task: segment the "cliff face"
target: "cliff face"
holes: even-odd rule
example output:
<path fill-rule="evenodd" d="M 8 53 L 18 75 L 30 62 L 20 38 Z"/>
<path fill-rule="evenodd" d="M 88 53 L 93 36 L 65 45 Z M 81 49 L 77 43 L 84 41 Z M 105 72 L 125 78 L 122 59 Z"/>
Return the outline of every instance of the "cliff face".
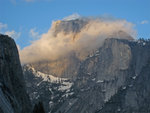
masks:
<path fill-rule="evenodd" d="M 131 70 L 130 68 L 130 64 L 132 60 L 132 50 L 130 46 L 130 42 L 126 40 L 114 39 L 106 39 L 102 47 L 89 56 L 86 60 L 81 63 L 76 80 L 74 83 L 73 87 L 72 87 L 76 96 L 66 101 L 66 104 L 60 108 L 60 111 L 67 113 L 77 112 L 82 113 L 93 113 L 102 108 L 105 104 L 105 103 L 109 101 L 111 97 L 117 94 L 119 88 L 121 87 L 125 87 L 127 84 L 127 79 L 128 79 L 133 75 Z M 72 104 L 67 104 L 71 101 Z M 68 107 L 64 106 L 68 105 Z M 70 109 L 65 109 L 68 108 Z"/>
<path fill-rule="evenodd" d="M 79 32 L 83 29 L 82 28 L 86 26 L 86 23 L 87 25 L 89 20 L 87 19 L 88 20 L 84 19 L 74 19 L 76 20 L 62 21 L 57 21 L 53 24 L 55 24 L 53 30 L 54 28 L 54 32 L 53 35 L 56 36 L 57 36 L 58 33 L 63 32 L 66 34 L 69 34 L 70 32 L 74 33 L 73 39 L 74 38 L 76 38 L 77 33 L 81 33 Z"/>
<path fill-rule="evenodd" d="M 60 77 L 72 78 L 76 77 L 79 67 L 81 61 L 73 54 L 72 55 L 61 59 L 59 59 L 55 61 L 47 61 L 35 63 L 30 64 L 31 66 L 35 68 L 35 70 L 42 72 L 46 74 L 50 74 L 55 76 Z"/>
<path fill-rule="evenodd" d="M 117 39 L 107 39 L 102 47 L 98 50 L 81 64 L 78 75 L 73 87 L 76 97 L 67 100 L 65 104 L 59 110 L 66 113 L 73 113 L 77 112 L 84 113 L 114 113 L 123 112 L 127 113 L 132 112 L 142 112 L 148 113 L 150 112 L 149 105 L 150 105 L 149 100 L 150 89 L 149 85 L 148 85 L 150 81 L 149 76 L 150 70 L 149 72 L 150 50 L 150 42 L 139 41 L 137 42 L 130 41 Z M 68 106 L 66 108 L 65 106 L 68 104 Z M 72 104 L 67 103 L 71 102 Z"/>
<path fill-rule="evenodd" d="M 129 33 L 124 29 L 119 28 L 111 30 L 112 27 L 110 27 L 112 22 L 106 21 L 102 19 L 94 19 L 94 20 L 87 18 L 78 18 L 80 19 L 69 20 L 65 20 L 53 22 L 52 25 L 51 29 L 48 31 L 47 35 L 43 35 L 42 37 L 37 43 L 23 49 L 20 53 L 22 61 L 25 64 L 29 64 L 33 66 L 36 70 L 47 74 L 51 74 L 58 77 L 65 77 L 69 78 L 76 77 L 81 62 L 84 61 L 87 56 L 94 51 L 100 47 L 101 47 L 105 39 L 113 38 L 122 39 L 133 40 L 133 36 L 132 38 Z"/>
<path fill-rule="evenodd" d="M 92 54 L 89 55 L 84 61 L 80 62 L 79 68 L 78 68 L 76 76 L 74 80 L 72 80 L 72 87 L 67 91 L 62 92 L 58 92 L 59 86 L 57 87 L 50 86 L 51 89 L 55 88 L 55 95 L 57 99 L 56 103 L 56 99 L 51 99 L 49 103 L 44 106 L 54 106 L 50 108 L 53 113 L 61 113 L 59 112 L 68 113 L 114 113 L 123 112 L 127 113 L 134 112 L 141 112 L 150 113 L 150 99 L 149 101 L 150 89 L 149 85 L 150 79 L 150 41 L 138 40 L 140 41 L 135 41 L 119 39 L 111 39 L 106 39 L 103 45 Z M 32 95 L 35 90 L 34 89 L 31 91 L 29 86 L 28 88 L 28 89 Z M 48 92 L 53 93 L 53 91 L 44 90 L 44 92 Z M 67 95 L 66 97 L 62 99 L 63 95 Z M 48 83 L 42 82 L 46 84 L 50 84 L 50 80 Z M 27 78 L 28 74 L 24 74 Z M 40 91 L 36 90 L 37 94 Z M 57 108 L 54 104 L 57 103 Z M 24 71 L 27 73 L 29 70 Z M 53 95 L 48 96 L 51 98 Z M 35 78 L 33 73 L 33 78 Z M 41 81 L 38 82 L 41 83 Z M 40 99 L 40 94 L 39 97 Z"/>
<path fill-rule="evenodd" d="M 13 39 L 9 37 L 4 35 L 0 35 L 0 112 L 3 113 L 30 113 L 31 107 L 31 105 L 27 94 L 25 90 L 25 83 L 23 77 L 22 69 L 20 63 L 17 49 L 16 45 Z"/>
<path fill-rule="evenodd" d="M 127 76 L 131 77 L 127 79 L 126 82 L 127 85 L 119 89 L 117 93 L 113 96 L 111 98 L 105 105 L 102 109 L 97 112 L 99 113 L 103 113 L 114 112 L 112 113 L 122 112 L 127 113 L 132 112 L 149 113 L 150 111 L 150 99 L 148 95 L 150 95 L 150 88 L 148 84 L 149 84 L 150 80 L 150 41 L 139 41 L 136 43 L 130 43 L 130 47 L 132 52 L 132 59 L 130 63 L 130 72 L 131 74 L 125 76 Z"/>
<path fill-rule="evenodd" d="M 72 84 L 71 80 L 70 80 L 67 78 L 62 78 L 56 77 L 52 75 L 45 74 L 35 70 L 31 65 L 27 65 L 22 67 L 24 68 L 23 69 L 25 77 L 26 84 L 28 93 L 30 97 L 30 99 L 33 105 L 37 104 L 40 101 L 42 101 L 44 106 L 44 108 L 46 112 L 47 113 L 49 112 L 52 113 L 58 109 L 60 105 L 61 104 L 67 99 L 68 95 L 72 95 L 71 91 L 70 91 Z"/>
<path fill-rule="evenodd" d="M 63 57 L 53 61 L 50 60 L 46 61 L 42 61 L 31 63 L 29 64 L 33 67 L 38 71 L 48 74 L 51 74 L 58 77 L 63 77 L 72 78 L 76 76 L 80 63 L 81 60 L 79 59 L 74 51 L 73 51 L 69 53 L 68 54 L 63 56 Z M 72 34 L 70 37 L 71 42 L 74 43 L 75 39 L 76 41 L 78 37 L 77 37 L 78 35 L 84 27 L 85 27 L 89 20 L 83 19 L 75 19 L 77 20 L 63 21 L 57 21 L 53 23 L 52 29 L 54 38 L 63 38 L 67 41 L 65 38 L 65 35 Z M 61 32 L 65 34 L 61 37 L 57 37 Z M 52 55 L 48 56 L 51 57 L 51 56 Z M 68 50 L 63 50 L 66 51 Z"/>

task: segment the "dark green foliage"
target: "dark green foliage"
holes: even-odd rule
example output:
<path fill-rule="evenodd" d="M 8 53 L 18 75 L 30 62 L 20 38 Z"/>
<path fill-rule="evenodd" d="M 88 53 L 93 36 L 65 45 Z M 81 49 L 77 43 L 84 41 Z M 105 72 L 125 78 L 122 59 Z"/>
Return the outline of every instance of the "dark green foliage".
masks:
<path fill-rule="evenodd" d="M 45 113 L 43 106 L 43 103 L 41 102 L 37 103 L 39 104 L 35 104 L 33 111 L 33 113 Z"/>
<path fill-rule="evenodd" d="M 0 106 L 0 113 L 4 113 L 2 109 L 1 108 Z"/>

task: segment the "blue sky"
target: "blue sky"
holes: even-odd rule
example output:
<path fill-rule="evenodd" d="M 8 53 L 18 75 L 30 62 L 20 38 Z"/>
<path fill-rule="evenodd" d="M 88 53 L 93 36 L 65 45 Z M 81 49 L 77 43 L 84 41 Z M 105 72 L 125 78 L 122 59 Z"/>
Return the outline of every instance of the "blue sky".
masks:
<path fill-rule="evenodd" d="M 0 0 L 0 32 L 3 33 L 11 34 L 12 36 L 16 37 L 15 40 L 18 45 L 22 48 L 29 45 L 34 39 L 35 41 L 34 37 L 38 37 L 41 33 L 46 33 L 50 27 L 53 20 L 58 20 L 75 13 L 77 13 L 82 16 L 94 16 L 109 15 L 115 17 L 115 18 L 124 19 L 135 24 L 135 28 L 137 31 L 137 37 L 150 38 L 150 0 Z"/>

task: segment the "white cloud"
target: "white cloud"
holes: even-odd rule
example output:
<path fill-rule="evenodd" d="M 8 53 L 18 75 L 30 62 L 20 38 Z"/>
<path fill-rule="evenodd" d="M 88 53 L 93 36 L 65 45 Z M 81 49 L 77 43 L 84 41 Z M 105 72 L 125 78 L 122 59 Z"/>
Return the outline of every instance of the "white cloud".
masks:
<path fill-rule="evenodd" d="M 19 38 L 21 34 L 21 32 L 17 32 L 13 30 L 11 31 L 7 31 L 3 34 L 5 34 L 15 39 Z"/>
<path fill-rule="evenodd" d="M 20 51 L 21 50 L 19 45 L 17 43 L 17 49 Z"/>
<path fill-rule="evenodd" d="M 145 20 L 141 21 L 141 24 L 148 24 L 150 22 L 148 20 Z"/>
<path fill-rule="evenodd" d="M 10 36 L 12 38 L 16 39 L 20 37 L 21 33 L 22 32 L 17 32 L 14 30 L 10 30 L 8 29 L 8 25 L 1 22 L 0 23 L 0 32 L 3 34 Z"/>
<path fill-rule="evenodd" d="M 4 24 L 0 22 L 0 30 L 5 29 L 7 28 L 7 24 Z"/>
<path fill-rule="evenodd" d="M 40 33 L 36 31 L 36 28 L 32 28 L 29 33 L 30 37 L 32 37 L 34 39 L 38 39 L 42 36 L 38 34 Z"/>
<path fill-rule="evenodd" d="M 70 20 L 74 20 L 81 17 L 78 13 L 74 13 L 76 14 L 73 14 L 62 19 L 67 21 Z"/>
<path fill-rule="evenodd" d="M 40 61 L 51 61 L 66 57 L 68 55 L 70 55 L 70 53 L 75 52 L 78 58 L 84 59 L 86 56 L 88 54 L 97 48 L 98 48 L 102 45 L 104 40 L 107 38 L 112 38 L 112 37 L 125 39 L 130 38 L 130 34 L 133 37 L 136 33 L 134 29 L 134 25 L 132 23 L 125 21 L 127 20 L 111 19 L 107 19 L 107 20 L 102 18 L 84 19 L 81 18 L 76 24 L 72 23 L 72 21 L 65 21 L 67 22 L 61 21 L 57 21 L 52 23 L 52 26 L 47 33 L 42 34 L 40 39 L 35 41 L 29 46 L 20 51 L 20 56 L 22 63 L 30 63 Z M 79 27 L 79 32 L 75 32 L 73 31 L 77 28 L 78 29 Z M 83 21 L 87 22 L 84 26 Z M 126 32 L 122 34 L 118 34 L 123 32 L 119 31 L 121 31 Z"/>

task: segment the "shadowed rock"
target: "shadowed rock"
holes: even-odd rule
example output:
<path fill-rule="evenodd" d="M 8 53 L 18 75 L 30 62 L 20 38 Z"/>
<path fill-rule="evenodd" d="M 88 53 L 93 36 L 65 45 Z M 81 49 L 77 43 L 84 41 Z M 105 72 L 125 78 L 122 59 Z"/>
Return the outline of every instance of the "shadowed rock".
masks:
<path fill-rule="evenodd" d="M 25 89 L 25 84 L 23 76 L 22 69 L 20 63 L 18 52 L 16 45 L 13 39 L 5 35 L 0 35 L 0 111 L 3 111 L 5 113 L 30 113 L 32 107 L 29 100 L 28 96 Z"/>

